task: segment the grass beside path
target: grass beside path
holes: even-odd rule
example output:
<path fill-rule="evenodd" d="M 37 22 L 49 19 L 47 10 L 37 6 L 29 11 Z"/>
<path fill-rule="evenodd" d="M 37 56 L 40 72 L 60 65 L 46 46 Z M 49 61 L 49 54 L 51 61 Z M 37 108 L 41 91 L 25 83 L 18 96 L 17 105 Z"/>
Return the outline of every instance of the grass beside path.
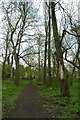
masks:
<path fill-rule="evenodd" d="M 59 120 L 61 119 L 62 120 L 62 118 L 69 118 L 73 120 L 74 117 L 76 119 L 80 117 L 80 112 L 79 103 L 78 88 L 78 82 L 74 81 L 72 85 L 71 87 L 70 85 L 70 92 L 71 96 L 69 97 L 61 97 L 59 93 L 59 86 L 56 86 L 55 83 L 52 87 L 48 87 L 42 84 L 41 82 L 33 81 L 33 84 L 36 85 L 37 88 L 41 95 L 43 96 L 44 106 L 49 113 L 52 119 L 53 118 L 59 118 Z"/>
<path fill-rule="evenodd" d="M 15 105 L 15 101 L 16 101 L 23 87 L 29 83 L 29 81 L 25 80 L 20 80 L 20 84 L 17 86 L 14 85 L 14 81 L 10 80 L 3 80 L 2 85 L 2 117 L 7 118 L 8 115 L 11 110 Z"/>

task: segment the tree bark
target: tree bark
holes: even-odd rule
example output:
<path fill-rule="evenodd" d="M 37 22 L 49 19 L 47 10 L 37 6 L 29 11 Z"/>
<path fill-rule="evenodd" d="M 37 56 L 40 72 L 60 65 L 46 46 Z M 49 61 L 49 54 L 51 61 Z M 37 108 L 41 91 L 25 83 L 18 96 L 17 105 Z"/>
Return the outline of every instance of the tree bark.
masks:
<path fill-rule="evenodd" d="M 47 42 L 48 30 L 47 20 L 46 15 L 46 8 L 43 8 L 45 9 L 45 45 L 44 58 L 44 71 L 43 84 L 47 84 L 47 77 L 46 73 L 47 75 L 46 65 L 46 61 L 47 57 L 46 59 L 47 55 Z M 46 7 L 46 3 L 45 2 L 45 7 Z"/>
<path fill-rule="evenodd" d="M 14 79 L 15 85 L 18 85 L 19 83 L 19 61 L 18 54 L 16 52 L 14 56 L 16 68 L 15 73 L 15 78 Z"/>
<path fill-rule="evenodd" d="M 41 73 L 40 62 L 40 36 L 39 34 L 38 45 L 38 50 L 39 54 L 38 55 L 38 79 L 40 82 L 41 77 Z"/>
<path fill-rule="evenodd" d="M 61 43 L 58 32 L 58 28 L 57 23 L 55 11 L 55 3 L 53 2 L 51 2 L 51 6 L 52 16 L 52 24 L 53 32 L 54 40 L 55 44 L 56 52 L 57 61 L 59 65 L 60 76 L 61 84 L 61 95 L 64 96 L 69 96 L 69 90 L 68 81 L 67 74 L 64 64 L 63 57 L 63 53 L 61 47 Z M 61 73 L 60 69 L 62 69 L 62 72 L 64 73 Z M 63 74 L 63 77 L 61 77 L 61 74 Z"/>
<path fill-rule="evenodd" d="M 49 36 L 48 41 L 48 78 L 49 86 L 52 85 L 52 81 L 51 72 L 51 50 L 50 46 L 51 36 L 51 28 L 50 15 L 50 2 L 49 4 L 49 8 L 48 12 L 49 16 L 49 33 L 48 38 Z"/>
<path fill-rule="evenodd" d="M 47 50 L 47 31 L 46 29 L 46 33 L 45 44 L 45 48 L 44 61 L 44 73 L 43 84 L 47 84 L 46 75 L 47 72 L 46 67 L 46 62 Z"/>

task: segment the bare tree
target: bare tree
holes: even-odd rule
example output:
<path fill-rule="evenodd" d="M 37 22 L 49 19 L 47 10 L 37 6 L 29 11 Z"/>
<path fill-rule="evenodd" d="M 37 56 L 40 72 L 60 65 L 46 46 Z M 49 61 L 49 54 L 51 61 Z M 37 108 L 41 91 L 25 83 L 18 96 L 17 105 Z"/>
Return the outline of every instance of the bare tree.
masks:
<path fill-rule="evenodd" d="M 59 36 L 57 22 L 56 18 L 55 9 L 56 3 L 52 2 L 51 3 L 51 7 L 52 15 L 52 19 L 53 33 L 55 43 L 56 53 L 57 61 L 59 65 L 59 69 L 61 82 L 61 95 L 64 96 L 69 96 L 69 90 L 68 81 L 68 77 L 64 64 L 63 57 L 63 53 L 61 47 L 61 42 Z"/>

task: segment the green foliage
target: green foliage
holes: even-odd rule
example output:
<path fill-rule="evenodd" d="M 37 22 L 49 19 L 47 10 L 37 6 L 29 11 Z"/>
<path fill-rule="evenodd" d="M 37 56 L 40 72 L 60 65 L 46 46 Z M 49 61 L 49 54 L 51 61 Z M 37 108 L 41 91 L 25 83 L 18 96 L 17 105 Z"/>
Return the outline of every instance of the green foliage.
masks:
<path fill-rule="evenodd" d="M 28 81 L 24 80 L 21 80 L 19 86 L 15 86 L 13 81 L 9 80 L 4 80 L 2 84 L 2 98 L 3 104 L 2 102 L 3 106 L 2 104 L 3 108 L 3 112 L 2 110 L 3 117 L 7 117 L 7 116 L 10 111 L 14 106 L 15 104 L 15 100 L 16 102 L 17 98 L 19 95 L 23 87 L 27 84 L 28 84 Z"/>
<path fill-rule="evenodd" d="M 27 75 L 27 79 L 31 79 L 32 74 L 31 69 L 31 67 L 26 67 Z"/>
<path fill-rule="evenodd" d="M 25 78 L 26 70 L 23 65 L 19 65 L 19 72 L 20 78 Z"/>
<path fill-rule="evenodd" d="M 74 84 L 70 85 L 70 97 L 62 97 L 60 96 L 60 92 L 58 91 L 60 91 L 59 87 L 56 83 L 56 81 L 55 79 L 52 87 L 48 87 L 44 85 L 40 82 L 36 81 L 33 81 L 33 84 L 35 84 L 40 93 L 43 97 L 44 102 L 44 106 L 48 112 L 49 112 L 51 117 L 54 118 L 78 118 L 80 113 L 79 101 L 78 90 L 78 83 L 77 79 L 73 79 L 73 83 Z"/>
<path fill-rule="evenodd" d="M 33 81 L 33 83 L 34 85 L 35 83 L 38 88 L 41 94 L 44 96 L 52 98 L 53 97 L 59 96 L 59 87 L 56 87 L 56 83 L 54 87 L 47 87 L 47 86 L 42 84 L 42 82 L 38 81 L 34 80 L 36 81 Z"/>
<path fill-rule="evenodd" d="M 3 74 L 4 78 L 9 78 L 11 74 L 11 66 L 7 64 L 6 64 L 4 68 L 4 73 Z"/>

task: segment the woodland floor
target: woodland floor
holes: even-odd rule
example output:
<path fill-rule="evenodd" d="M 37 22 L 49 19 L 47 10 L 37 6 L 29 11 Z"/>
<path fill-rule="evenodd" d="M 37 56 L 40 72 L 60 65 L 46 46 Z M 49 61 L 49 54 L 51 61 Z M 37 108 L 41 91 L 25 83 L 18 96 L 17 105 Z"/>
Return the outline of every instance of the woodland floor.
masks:
<path fill-rule="evenodd" d="M 9 118 L 49 118 L 49 114 L 47 112 L 44 108 L 43 106 L 43 102 L 42 98 L 37 91 L 37 89 L 31 84 L 30 84 L 26 86 L 22 91 L 17 101 L 16 100 L 16 104 L 14 108 L 10 113 L 8 117 Z"/>

